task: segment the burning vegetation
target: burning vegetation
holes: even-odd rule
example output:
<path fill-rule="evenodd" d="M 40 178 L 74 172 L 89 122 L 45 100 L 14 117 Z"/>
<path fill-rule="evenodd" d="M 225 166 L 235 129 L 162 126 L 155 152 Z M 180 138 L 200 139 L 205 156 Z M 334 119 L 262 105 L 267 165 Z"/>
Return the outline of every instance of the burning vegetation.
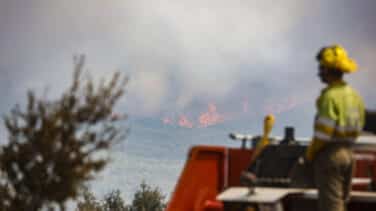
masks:
<path fill-rule="evenodd" d="M 208 103 L 206 110 L 202 112 L 195 116 L 191 115 L 181 114 L 176 117 L 163 117 L 161 120 L 164 125 L 177 126 L 185 128 L 204 128 L 222 123 L 228 120 L 232 120 L 245 115 L 254 115 L 257 111 L 251 109 L 250 104 L 248 99 L 246 99 L 241 102 L 241 106 L 239 106 L 239 110 L 234 112 L 226 112 L 220 111 L 215 103 Z M 281 100 L 269 100 L 261 105 L 261 112 L 267 114 L 269 113 L 278 114 L 292 110 L 298 106 L 307 102 L 311 100 L 306 96 L 300 98 L 291 96 Z"/>

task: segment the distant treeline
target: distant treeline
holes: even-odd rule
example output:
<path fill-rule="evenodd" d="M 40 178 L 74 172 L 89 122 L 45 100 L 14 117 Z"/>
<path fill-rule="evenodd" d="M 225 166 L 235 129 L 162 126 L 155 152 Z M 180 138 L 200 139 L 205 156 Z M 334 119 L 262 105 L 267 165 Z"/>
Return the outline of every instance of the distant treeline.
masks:
<path fill-rule="evenodd" d="M 139 187 L 139 189 L 135 192 L 134 197 L 131 204 L 127 204 L 125 200 L 123 199 L 119 190 L 114 190 L 105 195 L 101 200 L 96 199 L 94 195 L 85 187 L 82 192 L 82 198 L 78 202 L 77 206 L 76 211 L 162 211 L 165 209 L 166 205 L 164 201 L 165 197 L 161 192 L 159 188 L 153 188 L 144 182 L 142 182 Z"/>

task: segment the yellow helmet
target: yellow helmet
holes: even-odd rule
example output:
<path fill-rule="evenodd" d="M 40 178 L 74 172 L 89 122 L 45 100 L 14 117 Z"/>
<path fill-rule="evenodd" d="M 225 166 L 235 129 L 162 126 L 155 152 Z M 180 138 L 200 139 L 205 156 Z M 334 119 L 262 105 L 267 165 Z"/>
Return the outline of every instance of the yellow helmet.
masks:
<path fill-rule="evenodd" d="M 353 59 L 349 58 L 346 51 L 342 46 L 338 45 L 334 45 L 326 47 L 325 47 L 321 49 L 317 56 L 317 59 L 321 65 L 329 69 L 333 69 L 338 70 L 345 73 L 351 73 L 356 71 L 357 69 L 357 65 L 355 61 Z"/>

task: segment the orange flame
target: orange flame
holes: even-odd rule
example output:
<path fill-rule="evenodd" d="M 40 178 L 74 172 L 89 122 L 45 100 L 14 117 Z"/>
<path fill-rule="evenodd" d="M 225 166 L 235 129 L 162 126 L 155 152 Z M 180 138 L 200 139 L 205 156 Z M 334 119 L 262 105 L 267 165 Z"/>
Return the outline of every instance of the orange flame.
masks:
<path fill-rule="evenodd" d="M 179 123 L 178 121 L 179 126 L 189 128 L 193 128 L 193 124 L 185 115 L 181 115 L 179 118 Z"/>
<path fill-rule="evenodd" d="M 192 121 L 189 119 L 196 119 L 194 116 L 190 118 L 183 114 L 176 119 L 172 117 L 165 117 L 160 120 L 166 125 L 173 125 L 177 124 L 181 127 L 190 128 L 203 128 L 215 125 L 223 122 L 226 120 L 236 119 L 245 115 L 251 115 L 254 111 L 251 109 L 250 111 L 250 104 L 248 99 L 245 99 L 240 103 L 242 107 L 238 111 L 224 114 L 217 111 L 217 106 L 213 103 L 209 103 L 207 107 L 207 111 L 201 113 L 197 118 L 197 121 Z M 296 107 L 311 99 L 307 97 L 306 101 L 303 95 L 303 97 L 290 96 L 279 101 L 269 101 L 263 108 L 266 113 L 278 114 L 292 110 Z"/>
<path fill-rule="evenodd" d="M 212 125 L 214 125 L 220 123 L 224 121 L 224 119 L 223 115 L 219 114 L 217 111 L 217 107 L 213 103 L 209 103 L 207 112 L 201 114 L 198 119 L 199 125 L 201 127 L 206 127 Z"/>

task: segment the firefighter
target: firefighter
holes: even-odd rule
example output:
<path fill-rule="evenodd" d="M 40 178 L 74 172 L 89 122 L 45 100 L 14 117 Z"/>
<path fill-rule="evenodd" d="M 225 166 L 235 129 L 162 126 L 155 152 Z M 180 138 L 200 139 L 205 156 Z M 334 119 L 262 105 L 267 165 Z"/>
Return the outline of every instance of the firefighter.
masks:
<path fill-rule="evenodd" d="M 332 45 L 321 49 L 316 57 L 319 64 L 319 68 L 318 75 L 321 81 L 327 85 L 322 91 L 316 102 L 316 107 L 317 111 L 314 123 L 314 133 L 313 138 L 306 152 L 306 159 L 313 162 L 314 170 L 314 179 L 318 192 L 318 209 L 321 211 L 342 211 L 346 210 L 346 202 L 349 197 L 349 193 L 351 189 L 351 180 L 354 163 L 351 147 L 356 140 L 364 125 L 364 118 L 365 114 L 363 101 L 356 91 L 343 80 L 343 75 L 355 72 L 357 68 L 355 61 L 348 57 L 347 53 L 344 48 L 339 45 Z"/>

